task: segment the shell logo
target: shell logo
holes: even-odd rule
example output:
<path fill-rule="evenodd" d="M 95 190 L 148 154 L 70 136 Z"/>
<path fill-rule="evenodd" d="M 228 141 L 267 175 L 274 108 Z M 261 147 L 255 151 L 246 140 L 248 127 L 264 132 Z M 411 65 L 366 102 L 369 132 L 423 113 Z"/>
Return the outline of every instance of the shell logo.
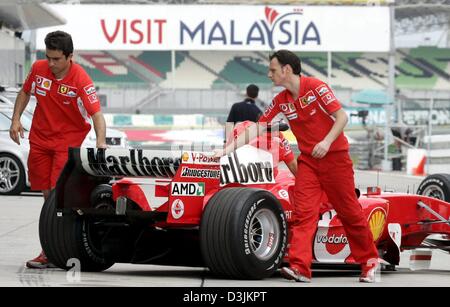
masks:
<path fill-rule="evenodd" d="M 386 214 L 383 208 L 376 208 L 371 212 L 368 223 L 373 236 L 374 242 L 378 240 L 382 234 L 384 230 L 384 227 L 386 223 Z"/>
<path fill-rule="evenodd" d="M 184 162 L 188 161 L 189 157 L 189 154 L 186 152 L 185 151 L 182 155 L 182 161 Z"/>

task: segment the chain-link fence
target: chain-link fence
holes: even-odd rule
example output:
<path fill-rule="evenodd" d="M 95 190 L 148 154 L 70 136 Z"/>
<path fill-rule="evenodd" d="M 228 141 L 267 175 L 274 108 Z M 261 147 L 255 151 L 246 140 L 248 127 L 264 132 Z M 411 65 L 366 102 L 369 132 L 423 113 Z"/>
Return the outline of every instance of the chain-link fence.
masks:
<path fill-rule="evenodd" d="M 359 111 L 357 115 L 363 124 L 364 131 L 351 131 L 347 133 L 355 138 L 351 146 L 351 153 L 357 169 L 381 169 L 383 159 L 391 164 L 392 170 L 412 172 L 408 168 L 408 163 L 418 167 L 417 163 L 422 163 L 423 172 L 418 170 L 418 174 L 429 174 L 439 172 L 450 172 L 450 98 L 436 98 L 432 96 L 428 98 L 404 98 L 397 101 L 399 104 L 396 110 L 392 115 L 392 124 L 385 130 L 384 122 L 377 122 L 376 118 L 385 118 L 384 109 L 370 110 L 381 113 L 376 116 L 372 116 L 370 121 L 368 118 L 371 111 L 367 110 Z M 385 157 L 385 141 L 387 141 L 387 157 Z M 418 158 L 419 162 L 410 162 Z"/>

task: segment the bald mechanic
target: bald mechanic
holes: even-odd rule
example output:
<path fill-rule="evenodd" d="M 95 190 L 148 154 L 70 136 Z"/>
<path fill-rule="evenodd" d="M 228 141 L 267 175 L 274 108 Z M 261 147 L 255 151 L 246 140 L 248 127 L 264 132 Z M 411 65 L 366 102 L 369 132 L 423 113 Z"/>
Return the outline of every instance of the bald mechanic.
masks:
<path fill-rule="evenodd" d="M 296 137 L 301 154 L 298 158 L 298 163 L 294 193 L 294 205 L 292 237 L 290 241 L 289 257 L 290 267 L 281 268 L 283 278 L 300 282 L 311 282 L 312 245 L 317 226 L 322 192 L 326 193 L 345 229 L 352 254 L 361 267 L 360 282 L 375 282 L 375 274 L 379 266 L 377 250 L 373 242 L 373 238 L 355 193 L 353 166 L 349 154 L 349 146 L 343 130 L 348 120 L 347 116 L 331 89 L 324 82 L 311 77 L 301 76 L 301 61 L 295 54 L 286 50 L 280 50 L 271 55 L 268 76 L 276 86 L 282 86 L 286 89 L 277 95 L 261 117 L 258 123 L 269 123 L 280 111 L 288 119 L 292 130 Z M 239 147 L 245 144 L 245 138 L 236 138 L 236 144 L 231 144 L 223 150 L 216 153 L 217 156 L 229 153 L 235 147 Z M 259 125 L 254 124 L 246 129 L 261 129 Z"/>

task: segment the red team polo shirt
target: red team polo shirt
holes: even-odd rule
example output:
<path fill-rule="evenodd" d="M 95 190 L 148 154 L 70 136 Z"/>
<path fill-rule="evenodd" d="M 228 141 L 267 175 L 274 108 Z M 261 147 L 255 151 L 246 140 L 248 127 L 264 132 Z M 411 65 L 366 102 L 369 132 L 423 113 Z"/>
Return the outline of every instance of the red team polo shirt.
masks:
<path fill-rule="evenodd" d="M 300 76 L 300 93 L 298 98 L 293 98 L 291 94 L 288 90 L 284 90 L 275 97 L 270 105 L 266 109 L 258 122 L 270 122 L 278 113 L 282 112 L 289 121 L 290 126 L 296 138 L 301 153 L 311 155 L 315 146 L 324 139 L 331 129 L 334 123 L 334 118 L 330 115 L 340 109 L 341 105 L 328 85 L 317 79 L 310 77 Z M 329 152 L 344 151 L 348 150 L 349 146 L 346 138 L 342 132 L 330 146 Z"/>
<path fill-rule="evenodd" d="M 38 103 L 34 112 L 31 130 L 29 136 L 30 142 L 47 149 L 59 150 L 66 151 L 68 147 L 79 147 L 90 130 L 91 126 L 88 118 L 100 110 L 100 105 L 95 88 L 91 79 L 81 66 L 72 62 L 71 67 L 67 75 L 61 80 L 56 80 L 53 74 L 49 68 L 47 60 L 39 60 L 34 63 L 30 72 L 23 86 L 23 90 L 27 93 L 31 93 L 33 90 Z"/>

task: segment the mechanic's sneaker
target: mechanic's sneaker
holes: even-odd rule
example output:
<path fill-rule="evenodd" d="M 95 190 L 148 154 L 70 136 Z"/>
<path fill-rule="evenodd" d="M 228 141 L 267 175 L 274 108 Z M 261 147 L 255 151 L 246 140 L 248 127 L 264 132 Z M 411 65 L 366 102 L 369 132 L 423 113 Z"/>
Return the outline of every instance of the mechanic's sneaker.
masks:
<path fill-rule="evenodd" d="M 283 267 L 281 270 L 281 274 L 283 278 L 290 280 L 294 280 L 297 282 L 301 282 L 310 283 L 311 281 L 311 279 L 300 274 L 295 268 Z"/>
<path fill-rule="evenodd" d="M 373 283 L 378 282 L 380 277 L 379 278 L 380 270 L 381 266 L 379 262 L 377 262 L 370 265 L 367 264 L 362 266 L 361 270 L 362 270 L 359 280 L 360 282 L 369 283 Z"/>
<path fill-rule="evenodd" d="M 37 269 L 56 268 L 56 266 L 49 262 L 47 257 L 46 256 L 42 250 L 41 253 L 35 258 L 26 262 L 26 268 Z"/>

